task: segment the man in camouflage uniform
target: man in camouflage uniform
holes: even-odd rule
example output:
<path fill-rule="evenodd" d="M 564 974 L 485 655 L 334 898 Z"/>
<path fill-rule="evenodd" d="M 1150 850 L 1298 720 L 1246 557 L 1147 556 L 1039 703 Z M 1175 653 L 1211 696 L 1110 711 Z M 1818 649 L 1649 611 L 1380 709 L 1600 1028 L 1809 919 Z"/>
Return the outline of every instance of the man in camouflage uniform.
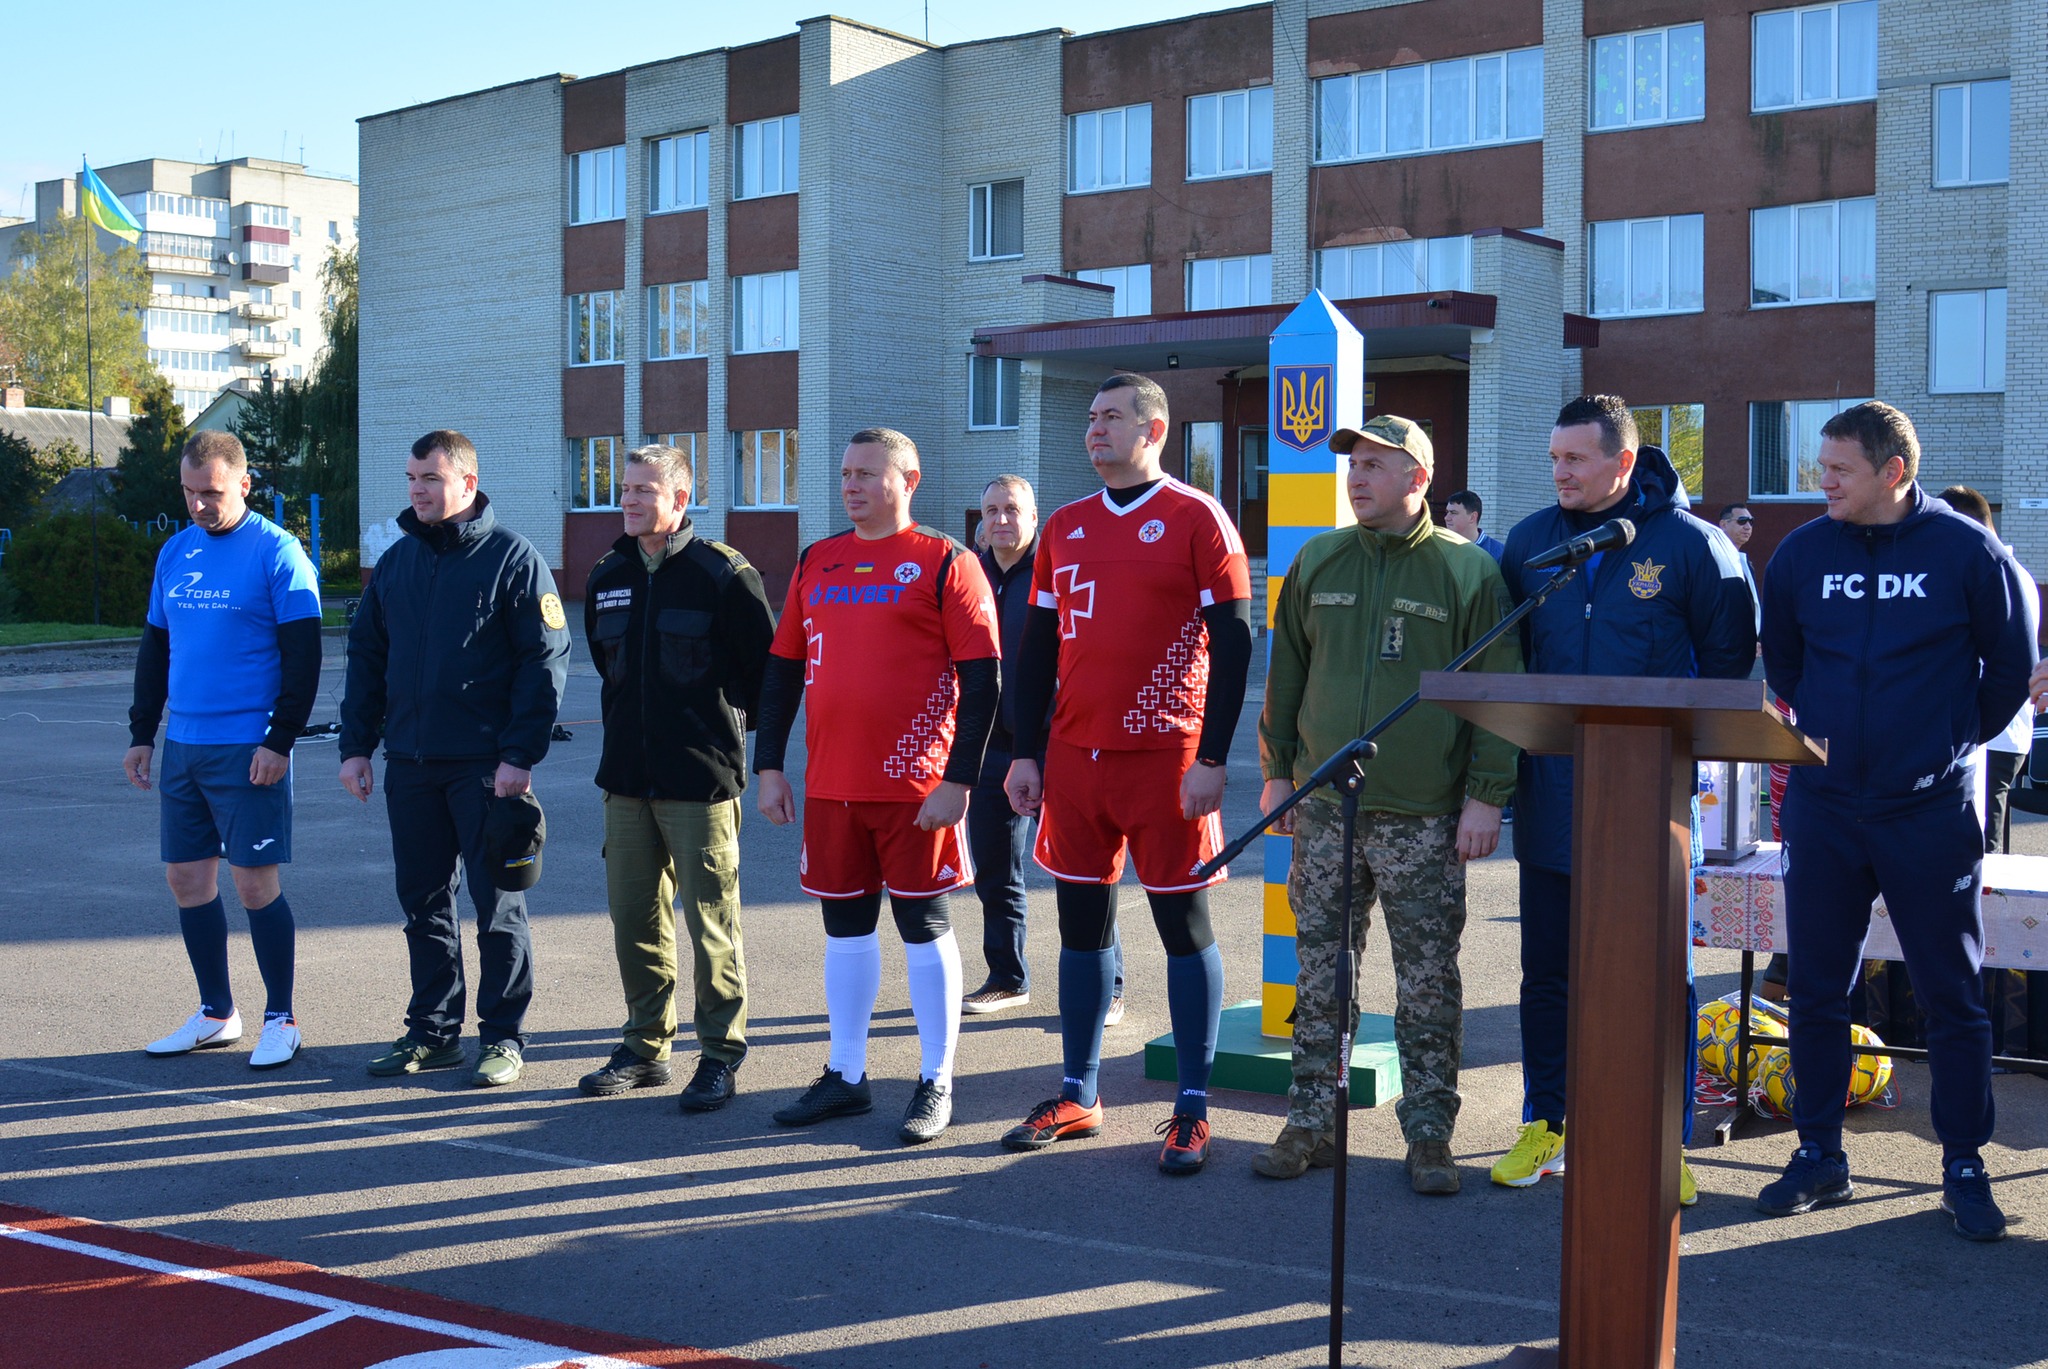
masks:
<path fill-rule="evenodd" d="M 1357 525 L 1322 534 L 1306 543 L 1288 573 L 1276 603 L 1272 659 L 1260 728 L 1265 810 L 1270 811 L 1325 760 L 1413 692 L 1423 671 L 1440 669 L 1498 622 L 1509 608 L 1506 586 L 1492 555 L 1430 521 L 1424 498 L 1433 474 L 1433 448 L 1419 424 L 1383 415 L 1330 437 L 1331 450 L 1349 456 L 1347 488 Z M 1395 1032 L 1405 1090 L 1398 1104 L 1412 1186 L 1417 1193 L 1452 1194 L 1461 1186 L 1449 1146 L 1460 1102 L 1456 1086 L 1462 1042 L 1462 987 L 1457 960 L 1466 915 L 1464 862 L 1490 855 L 1498 845 L 1501 809 L 1513 794 L 1516 752 L 1509 744 L 1442 710 L 1423 704 L 1382 735 L 1361 792 L 1354 872 L 1354 946 L 1362 952 L 1375 900 L 1384 911 L 1396 974 Z M 1252 1161 L 1259 1174 L 1286 1179 L 1333 1163 L 1340 1042 L 1337 1006 L 1341 947 L 1343 823 L 1337 796 L 1324 788 L 1275 828 L 1295 839 L 1288 891 L 1296 921 L 1297 983 L 1289 1115 L 1276 1143 Z M 1490 671 L 1519 672 L 1519 646 L 1510 633 L 1494 643 L 1476 665 Z"/>

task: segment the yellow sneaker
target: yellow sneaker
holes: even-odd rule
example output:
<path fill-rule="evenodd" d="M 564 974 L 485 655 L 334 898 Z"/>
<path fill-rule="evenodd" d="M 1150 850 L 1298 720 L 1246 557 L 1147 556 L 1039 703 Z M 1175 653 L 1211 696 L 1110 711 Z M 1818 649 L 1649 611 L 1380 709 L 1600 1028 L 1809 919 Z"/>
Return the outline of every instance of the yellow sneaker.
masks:
<path fill-rule="evenodd" d="M 1681 1178 L 1679 1199 L 1681 1207 L 1689 1208 L 1697 1204 L 1699 1195 L 1694 1174 L 1688 1162 L 1681 1156 Z"/>
<path fill-rule="evenodd" d="M 1554 1132 L 1541 1120 L 1523 1125 L 1514 1147 L 1492 1166 L 1490 1177 L 1494 1183 L 1512 1187 L 1534 1186 L 1545 1174 L 1560 1175 L 1565 1172 L 1565 1138 L 1562 1130 Z"/>

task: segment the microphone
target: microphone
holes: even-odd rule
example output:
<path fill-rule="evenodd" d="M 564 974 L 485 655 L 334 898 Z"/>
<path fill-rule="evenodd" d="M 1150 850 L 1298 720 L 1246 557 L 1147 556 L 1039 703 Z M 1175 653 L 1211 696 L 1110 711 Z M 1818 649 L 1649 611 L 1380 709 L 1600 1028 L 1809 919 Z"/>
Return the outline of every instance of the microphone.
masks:
<path fill-rule="evenodd" d="M 1624 548 L 1631 544 L 1636 534 L 1635 525 L 1627 519 L 1615 518 L 1601 525 L 1589 533 L 1547 550 L 1524 563 L 1528 569 L 1544 569 L 1581 563 L 1606 550 Z"/>

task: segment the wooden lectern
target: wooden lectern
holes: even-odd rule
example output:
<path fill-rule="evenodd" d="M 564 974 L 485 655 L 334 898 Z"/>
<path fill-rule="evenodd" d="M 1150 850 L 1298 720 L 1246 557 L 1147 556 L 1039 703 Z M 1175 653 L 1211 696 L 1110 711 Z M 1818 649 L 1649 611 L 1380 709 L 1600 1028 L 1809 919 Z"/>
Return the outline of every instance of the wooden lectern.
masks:
<path fill-rule="evenodd" d="M 1421 675 L 1419 696 L 1533 753 L 1575 757 L 1567 1127 L 1558 1351 L 1520 1349 L 1506 1364 L 1587 1369 L 1666 1369 L 1674 1364 L 1682 1110 L 1692 1106 L 1691 1081 L 1685 1078 L 1685 985 L 1691 869 L 1690 814 L 1697 760 L 1825 763 L 1825 748 L 1788 725 L 1769 707 L 1761 681 L 1432 672 Z"/>

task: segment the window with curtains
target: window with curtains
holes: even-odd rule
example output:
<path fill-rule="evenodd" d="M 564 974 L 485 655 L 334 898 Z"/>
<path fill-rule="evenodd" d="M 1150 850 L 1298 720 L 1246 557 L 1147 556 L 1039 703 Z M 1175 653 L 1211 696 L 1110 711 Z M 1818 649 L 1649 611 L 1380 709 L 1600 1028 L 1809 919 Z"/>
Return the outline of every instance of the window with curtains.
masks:
<path fill-rule="evenodd" d="M 647 212 L 657 214 L 708 206 L 708 131 L 700 131 L 656 139 L 649 144 L 650 191 Z"/>
<path fill-rule="evenodd" d="M 1703 24 L 1696 23 L 1595 38 L 1588 44 L 1591 75 L 1589 127 L 1595 131 L 1695 120 L 1704 117 L 1705 56 Z"/>
<path fill-rule="evenodd" d="M 976 262 L 1022 257 L 1024 250 L 1023 180 L 1011 180 L 973 186 L 970 190 L 970 232 L 969 259 Z"/>
<path fill-rule="evenodd" d="M 1149 185 L 1151 166 L 1151 111 L 1148 103 L 1069 115 L 1068 122 L 1068 192 L 1078 194 Z"/>
<path fill-rule="evenodd" d="M 1272 259 L 1270 253 L 1243 256 L 1194 260 L 1186 263 L 1186 309 L 1191 312 L 1272 303 Z"/>
<path fill-rule="evenodd" d="M 792 350 L 799 347 L 799 272 L 791 271 L 733 278 L 734 302 L 734 332 L 733 351 L 739 353 Z"/>
<path fill-rule="evenodd" d="M 649 286 L 649 360 L 705 355 L 710 341 L 710 322 L 708 281 L 695 281 Z"/>
<path fill-rule="evenodd" d="M 795 507 L 798 497 L 797 473 L 798 433 L 795 429 L 781 430 L 754 430 L 734 432 L 735 454 L 734 506 L 746 508 Z"/>
<path fill-rule="evenodd" d="M 1018 389 L 1022 364 L 1017 358 L 969 357 L 969 429 L 1013 429 L 1019 426 Z"/>
<path fill-rule="evenodd" d="M 1541 138 L 1543 121 L 1543 52 L 1539 47 L 1325 78 L 1316 83 L 1315 160 L 1323 163 L 1417 154 Z"/>
<path fill-rule="evenodd" d="M 1273 162 L 1273 91 L 1270 85 L 1251 89 L 1195 96 L 1188 99 L 1187 179 L 1194 180 L 1271 171 Z"/>
<path fill-rule="evenodd" d="M 1701 311 L 1703 307 L 1703 215 L 1679 216 L 1593 223 L 1588 225 L 1590 309 L 1596 317 L 1618 317 Z"/>
<path fill-rule="evenodd" d="M 1139 264 L 1130 266 L 1079 270 L 1071 273 L 1076 279 L 1112 287 L 1116 292 L 1112 312 L 1113 317 L 1143 316 L 1151 314 L 1151 264 Z"/>
<path fill-rule="evenodd" d="M 1875 290 L 1875 201 L 1865 198 L 1752 210 L 1752 308 L 1874 299 Z"/>
<path fill-rule="evenodd" d="M 1751 496 L 1755 498 L 1813 496 L 1820 493 L 1818 458 L 1821 427 L 1834 415 L 1865 401 L 1867 397 L 1825 400 L 1753 402 L 1750 406 L 1751 430 Z"/>
<path fill-rule="evenodd" d="M 1878 57 L 1878 0 L 1852 0 L 1758 13 L 1752 18 L 1752 110 L 1761 112 L 1804 106 L 1874 99 L 1877 87 Z"/>
<path fill-rule="evenodd" d="M 572 154 L 571 160 L 570 223 L 582 223 L 622 218 L 625 214 L 626 186 L 625 148 L 621 146 Z"/>
<path fill-rule="evenodd" d="M 792 115 L 740 124 L 734 127 L 733 198 L 742 199 L 797 193 L 799 184 L 800 116 Z"/>
<path fill-rule="evenodd" d="M 1331 299 L 1364 298 L 1442 290 L 1470 290 L 1471 237 L 1459 236 L 1318 249 L 1316 256 L 1317 286 Z"/>

